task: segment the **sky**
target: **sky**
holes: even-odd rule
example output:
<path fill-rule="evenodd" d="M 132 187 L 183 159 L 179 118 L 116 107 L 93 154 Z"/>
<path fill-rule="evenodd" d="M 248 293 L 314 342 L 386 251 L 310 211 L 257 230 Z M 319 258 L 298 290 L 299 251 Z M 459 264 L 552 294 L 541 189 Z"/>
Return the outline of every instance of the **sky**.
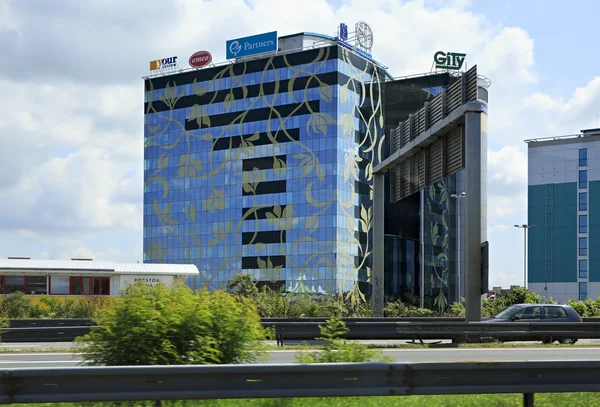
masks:
<path fill-rule="evenodd" d="M 188 56 L 199 50 L 210 50 L 214 61 L 224 61 L 226 40 L 271 31 L 284 35 L 305 31 L 334 35 L 340 21 L 351 27 L 360 20 L 370 23 L 374 33 L 373 57 L 388 67 L 391 74 L 398 77 L 430 71 L 433 54 L 439 50 L 467 53 L 467 66 L 478 65 L 478 72 L 490 78 L 488 138 L 488 239 L 490 243 L 490 287 L 523 283 L 523 232 L 512 225 L 527 223 L 527 155 L 525 139 L 571 134 L 596 126 L 600 109 L 600 57 L 596 25 L 600 2 L 593 0 L 564 1 L 550 0 L 416 0 L 349 0 L 210 0 L 85 0 L 0 0 L 0 139 L 0 257 L 22 256 L 40 259 L 65 259 L 81 257 L 122 262 L 142 262 L 143 108 L 143 76 L 148 75 L 148 61 L 176 55 L 185 67 Z"/>

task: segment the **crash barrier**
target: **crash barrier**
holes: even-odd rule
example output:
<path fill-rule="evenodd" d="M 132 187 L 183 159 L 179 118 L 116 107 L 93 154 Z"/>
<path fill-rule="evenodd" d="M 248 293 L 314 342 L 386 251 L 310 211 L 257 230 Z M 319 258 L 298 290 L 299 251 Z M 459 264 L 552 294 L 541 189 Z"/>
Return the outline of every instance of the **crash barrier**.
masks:
<path fill-rule="evenodd" d="M 140 401 L 260 398 L 440 395 L 508 393 L 523 394 L 523 406 L 534 406 L 534 393 L 585 392 L 600 392 L 600 361 L 575 361 L 485 362 L 409 363 L 357 363 L 257 365 L 166 366 L 81 367 L 71 368 L 19 369 L 1 369 L 0 404 L 26 403 L 94 402 Z"/>
<path fill-rule="evenodd" d="M 356 340 L 409 340 L 413 341 L 434 340 L 451 340 L 455 342 L 478 342 L 491 339 L 507 341 L 551 341 L 569 339 L 600 339 L 600 322 L 565 323 L 533 322 L 490 323 L 486 322 L 432 322 L 426 319 L 417 320 L 385 319 L 345 319 L 346 325 L 349 331 L 344 338 Z M 86 325 L 74 325 L 77 320 L 13 320 L 10 328 L 0 329 L 0 337 L 3 342 L 69 342 L 89 332 L 92 326 L 89 320 L 78 320 Z M 283 345 L 285 341 L 312 340 L 321 336 L 319 327 L 327 320 L 305 320 L 293 322 L 263 319 L 261 323 L 265 328 L 271 329 L 279 345 Z M 51 321 L 55 321 L 56 326 L 51 326 Z"/>

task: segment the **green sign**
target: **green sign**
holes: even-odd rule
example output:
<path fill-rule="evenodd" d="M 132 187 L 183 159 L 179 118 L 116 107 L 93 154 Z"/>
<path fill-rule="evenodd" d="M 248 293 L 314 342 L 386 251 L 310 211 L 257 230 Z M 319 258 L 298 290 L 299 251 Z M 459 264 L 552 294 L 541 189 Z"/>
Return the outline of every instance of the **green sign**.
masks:
<path fill-rule="evenodd" d="M 437 51 L 434 56 L 434 60 L 436 68 L 454 70 L 460 70 L 465 60 L 466 54 L 462 53 L 456 53 L 450 52 L 446 53 L 442 51 Z"/>

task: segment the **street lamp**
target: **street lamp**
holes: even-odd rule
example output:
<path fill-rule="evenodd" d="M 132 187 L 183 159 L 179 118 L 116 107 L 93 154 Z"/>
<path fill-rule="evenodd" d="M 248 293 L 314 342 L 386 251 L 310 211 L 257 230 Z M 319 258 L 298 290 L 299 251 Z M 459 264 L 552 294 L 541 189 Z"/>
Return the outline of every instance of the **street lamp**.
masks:
<path fill-rule="evenodd" d="M 457 233 L 457 292 L 458 302 L 460 302 L 462 297 L 461 296 L 462 292 L 461 287 L 461 276 L 462 266 L 460 252 L 461 254 L 461 249 L 460 232 L 461 228 L 460 219 L 460 203 L 461 199 L 466 197 L 466 192 L 462 192 L 459 194 L 454 194 L 450 195 L 450 197 L 457 200 L 456 214 L 457 220 L 457 227 L 456 225 Z"/>
<path fill-rule="evenodd" d="M 518 228 L 522 228 L 524 231 L 524 287 L 526 290 L 527 286 L 527 231 L 528 229 L 536 226 L 537 225 L 530 225 L 525 224 L 521 225 L 514 225 L 514 227 Z"/>

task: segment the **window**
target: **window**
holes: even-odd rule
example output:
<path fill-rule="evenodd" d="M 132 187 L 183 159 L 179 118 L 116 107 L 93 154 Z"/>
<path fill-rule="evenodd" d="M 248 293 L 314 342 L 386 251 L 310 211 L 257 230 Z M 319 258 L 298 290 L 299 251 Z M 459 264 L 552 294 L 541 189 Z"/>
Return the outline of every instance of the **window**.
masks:
<path fill-rule="evenodd" d="M 579 215 L 579 233 L 587 233 L 587 215 Z"/>
<path fill-rule="evenodd" d="M 579 193 L 579 210 L 582 211 L 587 211 L 588 209 L 588 197 L 587 193 Z"/>
<path fill-rule="evenodd" d="M 587 297 L 587 283 L 585 282 L 580 282 L 579 285 L 579 300 L 585 300 Z"/>
<path fill-rule="evenodd" d="M 542 319 L 541 318 L 542 314 L 540 306 L 531 306 L 523 309 L 516 314 L 515 315 L 515 319 L 522 320 Z"/>
<path fill-rule="evenodd" d="M 579 166 L 587 166 L 587 149 L 579 149 Z"/>
<path fill-rule="evenodd" d="M 0 276 L 0 280 L 1 292 L 4 294 L 8 294 L 16 292 L 21 292 L 25 294 L 47 294 L 46 276 Z"/>
<path fill-rule="evenodd" d="M 588 254 L 588 241 L 587 237 L 580 237 L 579 240 L 579 255 L 580 255 L 584 256 Z"/>
<path fill-rule="evenodd" d="M 567 312 L 561 307 L 557 306 L 545 306 L 544 309 L 544 319 L 549 319 L 568 318 Z"/>
<path fill-rule="evenodd" d="M 587 179 L 588 181 L 587 174 L 587 170 L 583 170 L 579 171 L 579 189 L 584 189 L 588 187 L 588 184 Z"/>
<path fill-rule="evenodd" d="M 3 283 L 3 292 L 7 294 L 18 292 L 25 292 L 25 276 L 5 276 Z"/>
<path fill-rule="evenodd" d="M 110 277 L 70 277 L 70 295 L 110 295 Z"/>
<path fill-rule="evenodd" d="M 588 276 L 588 261 L 585 259 L 581 259 L 583 260 L 579 260 L 579 278 L 587 278 Z"/>
<path fill-rule="evenodd" d="M 26 294 L 47 294 L 47 280 L 46 276 L 26 276 Z"/>

